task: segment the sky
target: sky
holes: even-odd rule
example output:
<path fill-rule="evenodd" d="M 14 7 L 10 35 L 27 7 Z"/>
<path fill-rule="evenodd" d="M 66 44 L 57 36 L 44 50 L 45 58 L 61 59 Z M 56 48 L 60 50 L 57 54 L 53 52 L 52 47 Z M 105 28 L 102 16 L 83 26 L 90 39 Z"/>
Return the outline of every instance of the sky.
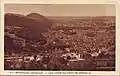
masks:
<path fill-rule="evenodd" d="M 5 7 L 4 11 L 5 9 L 5 13 L 13 13 L 26 15 L 30 13 L 37 13 L 41 14 L 45 16 L 115 16 L 116 11 L 115 9 L 115 5 L 113 4 L 5 4 L 4 8 Z"/>

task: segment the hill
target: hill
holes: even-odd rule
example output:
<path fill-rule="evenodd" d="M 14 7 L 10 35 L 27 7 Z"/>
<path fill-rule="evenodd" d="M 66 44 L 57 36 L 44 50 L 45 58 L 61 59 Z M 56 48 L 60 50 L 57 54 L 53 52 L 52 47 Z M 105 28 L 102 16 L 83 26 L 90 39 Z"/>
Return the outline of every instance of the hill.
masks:
<path fill-rule="evenodd" d="M 5 16 L 5 23 L 4 21 L 5 25 L 5 46 L 6 48 L 15 50 L 16 47 L 19 48 L 17 47 L 22 47 L 20 46 L 24 44 L 25 41 L 25 44 L 30 44 L 32 41 L 32 44 L 36 44 L 34 45 L 39 44 L 44 45 L 46 43 L 46 39 L 45 38 L 42 34 L 42 33 L 47 32 L 50 27 L 51 29 L 52 21 L 43 16 L 39 14 L 35 15 L 35 18 L 33 18 L 33 15 L 35 14 L 30 14 L 26 16 L 25 15 L 17 14 L 10 13 L 6 13 Z M 12 45 L 11 46 L 11 47 L 8 46 Z M 43 42 L 44 40 L 44 44 Z M 15 46 L 16 44 L 17 46 Z"/>
<path fill-rule="evenodd" d="M 31 13 L 27 15 L 26 16 L 26 17 L 31 19 L 35 19 L 35 20 L 40 22 L 44 24 L 42 25 L 44 25 L 49 28 L 51 27 L 52 21 L 49 19 L 40 14 L 36 13 Z"/>

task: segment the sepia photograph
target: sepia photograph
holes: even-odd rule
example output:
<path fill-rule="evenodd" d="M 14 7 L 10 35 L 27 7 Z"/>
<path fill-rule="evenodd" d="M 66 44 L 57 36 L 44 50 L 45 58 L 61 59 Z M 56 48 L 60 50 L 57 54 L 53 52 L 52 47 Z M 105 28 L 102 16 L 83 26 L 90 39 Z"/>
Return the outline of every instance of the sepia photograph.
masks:
<path fill-rule="evenodd" d="M 33 71 L 116 71 L 116 8 L 114 4 L 4 4 L 4 70 L 21 70 L 26 71 L 24 70 Z"/>

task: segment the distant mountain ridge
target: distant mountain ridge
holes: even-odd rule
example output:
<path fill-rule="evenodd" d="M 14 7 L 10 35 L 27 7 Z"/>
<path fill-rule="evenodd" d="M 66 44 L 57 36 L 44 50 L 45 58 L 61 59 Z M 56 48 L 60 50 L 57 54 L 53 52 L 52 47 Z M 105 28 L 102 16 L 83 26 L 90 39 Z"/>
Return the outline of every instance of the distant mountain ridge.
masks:
<path fill-rule="evenodd" d="M 117 17 L 115 16 L 47 16 L 47 18 L 52 19 L 60 19 L 58 20 L 63 19 L 67 19 L 65 20 L 74 19 L 115 19 Z"/>

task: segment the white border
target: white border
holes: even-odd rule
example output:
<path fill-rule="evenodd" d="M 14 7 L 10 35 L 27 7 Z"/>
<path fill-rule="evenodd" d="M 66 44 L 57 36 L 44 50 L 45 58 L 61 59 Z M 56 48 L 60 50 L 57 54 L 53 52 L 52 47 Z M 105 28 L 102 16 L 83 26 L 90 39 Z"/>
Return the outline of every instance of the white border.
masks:
<path fill-rule="evenodd" d="M 32 75 L 105 75 L 114 76 L 112 75 L 117 76 L 117 75 L 119 76 L 120 74 L 120 66 L 119 64 L 120 60 L 120 56 L 119 58 L 120 51 L 119 53 L 120 47 L 117 45 L 120 45 L 120 34 L 119 36 L 120 28 L 120 10 L 119 10 L 120 8 L 119 1 L 115 0 L 65 0 L 67 1 L 63 0 L 4 0 L 3 2 L 2 0 L 1 7 L 1 11 L 2 9 L 0 19 L 1 19 L 0 32 L 0 43 L 3 43 L 1 44 L 0 45 L 1 46 L 0 49 L 1 49 L 0 54 L 1 54 L 0 57 L 1 62 L 0 65 L 0 71 L 2 75 L 30 75 L 32 74 L 30 73 L 35 73 L 33 74 Z M 115 4 L 116 6 L 116 71 L 107 71 L 109 72 L 103 71 L 60 71 L 63 74 L 55 74 L 58 72 L 60 72 L 58 71 L 54 71 L 53 70 L 53 74 L 49 74 L 52 73 L 52 71 L 4 71 L 4 50 L 3 52 L 4 48 L 4 4 Z M 41 72 L 44 74 L 34 74 L 36 73 L 40 73 Z M 23 72 L 21 73 L 15 73 L 17 72 Z M 71 72 L 71 74 L 70 74 L 66 72 Z M 75 74 L 75 72 L 78 72 L 78 74 Z M 68 74 L 63 73 L 65 72 Z"/>

